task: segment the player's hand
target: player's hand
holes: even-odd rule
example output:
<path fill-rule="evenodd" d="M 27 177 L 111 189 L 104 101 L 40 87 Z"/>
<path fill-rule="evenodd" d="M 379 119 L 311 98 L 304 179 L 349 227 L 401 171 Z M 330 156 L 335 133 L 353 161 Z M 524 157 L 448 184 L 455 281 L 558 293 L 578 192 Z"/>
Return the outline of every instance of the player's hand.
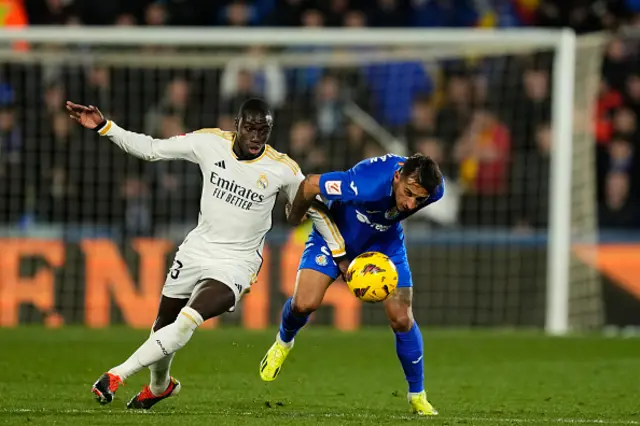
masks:
<path fill-rule="evenodd" d="M 345 256 L 342 257 L 337 259 L 335 259 L 338 267 L 342 276 L 346 283 L 346 274 L 351 261 Z"/>
<path fill-rule="evenodd" d="M 66 104 L 66 108 L 69 113 L 71 118 L 76 121 L 84 127 L 90 129 L 96 129 L 99 125 L 105 121 L 104 115 L 102 114 L 98 108 L 92 105 L 86 106 L 67 101 Z"/>

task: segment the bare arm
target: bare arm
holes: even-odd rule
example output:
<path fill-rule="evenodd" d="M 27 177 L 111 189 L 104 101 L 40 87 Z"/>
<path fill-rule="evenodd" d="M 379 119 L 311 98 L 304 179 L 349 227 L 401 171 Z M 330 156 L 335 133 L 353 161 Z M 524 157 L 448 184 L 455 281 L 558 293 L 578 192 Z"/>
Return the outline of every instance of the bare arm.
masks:
<path fill-rule="evenodd" d="M 302 222 L 309 209 L 314 203 L 315 197 L 320 194 L 320 190 L 319 181 L 320 175 L 312 175 L 314 174 L 306 176 L 299 186 L 292 204 L 287 220 L 292 225 L 297 226 Z"/>

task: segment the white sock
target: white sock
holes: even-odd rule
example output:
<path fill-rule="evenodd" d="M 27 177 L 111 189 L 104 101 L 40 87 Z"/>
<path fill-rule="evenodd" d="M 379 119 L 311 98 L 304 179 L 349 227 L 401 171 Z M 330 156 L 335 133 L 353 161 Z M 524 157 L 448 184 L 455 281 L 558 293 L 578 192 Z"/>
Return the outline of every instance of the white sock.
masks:
<path fill-rule="evenodd" d="M 203 323 L 203 319 L 198 312 L 189 307 L 184 307 L 174 322 L 154 333 L 122 364 L 109 370 L 109 373 L 117 375 L 123 380 L 147 367 L 172 354 L 184 346 L 190 339 L 196 329 Z"/>
<path fill-rule="evenodd" d="M 170 367 L 175 353 L 168 355 L 151 365 L 149 367 L 151 373 L 150 388 L 151 392 L 155 395 L 160 395 L 168 388 L 170 381 Z"/>
<path fill-rule="evenodd" d="M 288 348 L 292 348 L 294 344 L 294 340 L 296 339 L 293 339 L 289 342 L 285 342 L 281 339 L 280 334 L 278 331 L 276 339 L 278 343 L 279 343 L 283 346 Z"/>

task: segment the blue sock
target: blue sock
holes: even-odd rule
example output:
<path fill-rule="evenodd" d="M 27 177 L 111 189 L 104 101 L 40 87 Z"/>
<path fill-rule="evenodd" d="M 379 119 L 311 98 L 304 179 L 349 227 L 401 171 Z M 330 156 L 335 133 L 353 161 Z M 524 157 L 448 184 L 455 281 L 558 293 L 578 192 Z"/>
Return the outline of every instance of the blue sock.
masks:
<path fill-rule="evenodd" d="M 423 344 L 423 339 L 419 328 L 415 320 L 413 326 L 408 332 L 395 332 L 396 340 L 396 350 L 407 380 L 409 387 L 409 392 L 416 393 L 420 392 L 424 390 Z"/>
<path fill-rule="evenodd" d="M 287 343 L 292 341 L 298 332 L 308 321 L 309 315 L 295 313 L 292 308 L 292 298 L 289 298 L 285 303 L 282 313 L 281 326 L 280 324 L 279 334 L 282 341 Z"/>

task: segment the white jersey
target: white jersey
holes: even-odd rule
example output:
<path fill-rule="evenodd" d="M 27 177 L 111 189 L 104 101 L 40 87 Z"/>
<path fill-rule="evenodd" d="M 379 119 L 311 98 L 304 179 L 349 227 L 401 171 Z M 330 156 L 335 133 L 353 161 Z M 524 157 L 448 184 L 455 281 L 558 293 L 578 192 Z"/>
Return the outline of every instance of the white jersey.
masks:
<path fill-rule="evenodd" d="M 205 129 L 163 140 L 125 130 L 119 127 L 113 121 L 109 121 L 98 133 L 106 136 L 126 152 L 148 161 L 183 159 L 198 164 L 203 175 L 203 184 L 198 225 L 188 234 L 179 250 L 193 257 L 223 259 L 255 259 L 257 254 L 260 258 L 266 234 L 272 226 L 272 212 L 279 192 L 283 191 L 291 203 L 304 176 L 296 162 L 267 144 L 261 156 L 252 160 L 238 160 L 233 151 L 235 133 L 214 129 Z M 343 239 L 334 223 L 322 213 L 310 208 L 309 215 L 315 226 L 327 242 L 334 256 L 341 256 L 346 253 Z"/>

